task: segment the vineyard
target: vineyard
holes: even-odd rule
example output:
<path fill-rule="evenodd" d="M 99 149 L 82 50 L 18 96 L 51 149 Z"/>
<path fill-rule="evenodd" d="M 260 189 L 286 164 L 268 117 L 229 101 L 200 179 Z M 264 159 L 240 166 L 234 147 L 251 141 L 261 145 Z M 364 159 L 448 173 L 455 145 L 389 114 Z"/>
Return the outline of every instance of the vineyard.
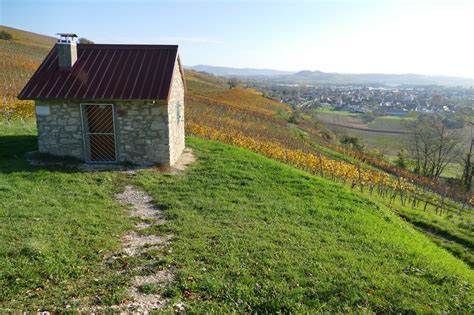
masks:
<path fill-rule="evenodd" d="M 186 129 L 188 134 L 236 145 L 253 151 L 348 186 L 392 207 L 395 211 L 424 230 L 430 230 L 432 234 L 443 234 L 449 239 L 462 240 L 454 244 L 444 241 L 442 245 L 464 259 L 469 264 L 474 265 L 474 257 L 470 254 L 462 254 L 465 248 L 472 249 L 474 236 L 472 232 L 474 198 L 440 183 L 414 174 L 404 169 L 400 169 L 385 161 L 359 151 L 328 141 L 328 132 L 308 116 L 299 117 L 296 122 L 292 120 L 293 112 L 289 106 L 264 97 L 256 90 L 244 88 L 230 88 L 224 79 L 193 71 L 186 71 L 188 92 L 186 98 Z M 27 80 L 38 66 L 54 42 L 52 38 L 25 37 L 23 33 L 16 33 L 14 29 L 3 28 L 12 33 L 14 39 L 10 41 L 1 40 L 0 53 L 0 64 L 1 91 L 0 115 L 3 119 L 28 118 L 34 114 L 32 102 L 17 101 L 16 96 Z M 463 248 L 455 248 L 458 243 L 462 243 Z"/>
<path fill-rule="evenodd" d="M 30 101 L 19 101 L 16 97 L 31 76 L 54 44 L 55 39 L 48 37 L 26 32 L 16 30 L 8 27 L 0 26 L 0 31 L 5 31 L 12 35 L 12 40 L 0 40 L 0 117 L 8 119 L 15 118 L 27 118 L 32 116 L 34 112 L 33 103 Z"/>

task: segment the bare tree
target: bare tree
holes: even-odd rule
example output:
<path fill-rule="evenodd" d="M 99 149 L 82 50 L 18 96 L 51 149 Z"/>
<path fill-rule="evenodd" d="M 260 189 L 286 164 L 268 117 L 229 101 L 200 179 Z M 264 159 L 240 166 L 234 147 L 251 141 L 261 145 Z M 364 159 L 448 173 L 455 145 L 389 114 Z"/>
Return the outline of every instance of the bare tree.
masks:
<path fill-rule="evenodd" d="M 460 131 L 456 129 L 449 129 L 446 124 L 446 120 L 440 115 L 420 115 L 416 120 L 410 123 L 408 128 L 410 132 L 410 136 L 408 137 L 407 148 L 411 156 L 415 163 L 415 167 L 414 171 L 422 175 L 434 178 L 439 178 L 447 165 L 455 160 L 461 153 L 462 136 Z"/>
<path fill-rule="evenodd" d="M 472 187 L 472 179 L 474 171 L 472 158 L 474 142 L 473 133 L 473 128 L 474 124 L 470 123 L 471 127 L 471 131 L 470 146 L 469 150 L 466 156 L 467 157 L 463 159 L 463 169 L 462 182 L 468 192 L 471 191 Z"/>

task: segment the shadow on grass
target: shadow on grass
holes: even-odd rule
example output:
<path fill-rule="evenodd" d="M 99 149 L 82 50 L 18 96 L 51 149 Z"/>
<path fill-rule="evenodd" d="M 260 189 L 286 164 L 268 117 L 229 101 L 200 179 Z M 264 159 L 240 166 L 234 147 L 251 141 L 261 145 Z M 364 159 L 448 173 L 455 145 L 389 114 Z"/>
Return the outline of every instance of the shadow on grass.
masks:
<path fill-rule="evenodd" d="M 37 141 L 37 137 L 32 135 L 10 135 L 6 136 L 0 136 L 0 174 L 5 174 L 19 172 L 32 172 L 44 170 L 67 173 L 102 172 L 115 171 L 124 171 L 155 167 L 155 166 L 141 166 L 126 162 L 109 164 L 86 164 L 81 160 L 74 157 L 70 157 L 66 156 L 62 157 L 38 152 Z M 164 166 L 156 166 L 156 169 L 162 172 L 170 171 Z"/>
<path fill-rule="evenodd" d="M 37 137 L 33 135 L 10 135 L 8 136 L 0 136 L 0 160 L 13 159 L 23 158 L 26 153 L 37 150 Z"/>
<path fill-rule="evenodd" d="M 78 166 L 81 162 L 73 158 L 65 157 L 63 158 L 37 152 L 37 137 L 33 135 L 10 135 L 8 136 L 0 136 L 0 172 L 5 174 L 25 171 L 32 172 L 47 169 L 45 170 L 50 170 L 66 172 L 79 172 Z M 32 163 L 28 160 L 35 161 Z"/>

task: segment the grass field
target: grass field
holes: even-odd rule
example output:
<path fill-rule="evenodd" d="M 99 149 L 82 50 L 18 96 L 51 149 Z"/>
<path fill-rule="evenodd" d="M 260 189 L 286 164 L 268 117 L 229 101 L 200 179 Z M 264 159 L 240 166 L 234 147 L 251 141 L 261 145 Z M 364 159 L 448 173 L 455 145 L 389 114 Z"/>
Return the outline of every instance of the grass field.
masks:
<path fill-rule="evenodd" d="M 67 305 L 108 304 L 127 298 L 124 290 L 128 277 L 117 275 L 117 269 L 104 263 L 105 258 L 115 251 L 120 251 L 120 236 L 132 226 L 123 208 L 113 201 L 113 193 L 121 188 L 117 183 L 117 174 L 105 172 L 99 173 L 84 173 L 57 167 L 34 167 L 25 161 L 25 154 L 36 149 L 36 139 L 34 125 L 31 120 L 24 123 L 17 121 L 6 123 L 0 120 L 0 307 L 35 310 L 37 308 L 63 307 Z"/>
<path fill-rule="evenodd" d="M 408 117 L 386 116 L 381 116 L 383 117 L 378 117 L 372 122 L 368 124 L 368 127 L 372 129 L 384 130 L 395 131 L 406 131 L 407 127 L 407 124 L 415 119 L 414 117 Z"/>
<path fill-rule="evenodd" d="M 446 168 L 443 172 L 441 176 L 444 177 L 449 178 L 453 178 L 457 179 L 461 178 L 463 170 L 462 165 L 459 163 L 453 162 L 448 164 Z M 389 161 L 393 163 L 395 163 L 397 159 L 397 155 L 385 155 L 385 158 Z"/>
<path fill-rule="evenodd" d="M 389 211 L 339 185 L 323 180 L 241 149 L 203 140 L 189 139 L 188 144 L 196 150 L 200 161 L 182 178 L 159 176 L 151 172 L 145 172 L 135 181 L 155 198 L 156 202 L 166 209 L 170 221 L 168 228 L 176 237 L 168 260 L 176 267 L 178 278 L 171 290 L 176 293 L 176 300 L 184 299 L 193 312 L 283 312 L 334 311 L 417 312 L 468 311 L 473 273 L 467 266 L 444 251 Z"/>
<path fill-rule="evenodd" d="M 25 161 L 24 154 L 36 148 L 33 124 L 16 122 L 0 125 L 0 266 L 0 306 L 32 309 L 84 304 L 111 304 L 127 299 L 125 288 L 130 280 L 131 271 L 138 263 L 124 260 L 119 264 L 109 264 L 107 257 L 120 251 L 119 239 L 132 225 L 123 208 L 113 200 L 113 194 L 121 190 L 124 181 L 143 187 L 164 211 L 169 221 L 165 226 L 149 233 L 171 233 L 175 236 L 170 248 L 162 253 L 151 250 L 146 256 L 165 255 L 164 263 L 172 265 L 177 276 L 176 281 L 165 291 L 170 300 L 184 302 L 191 312 L 306 312 L 310 311 L 441 312 L 469 312 L 474 281 L 472 270 L 385 208 L 337 184 L 324 180 L 242 149 L 214 142 L 189 138 L 188 143 L 199 158 L 184 176 L 172 176 L 153 171 L 143 171 L 131 178 L 113 172 L 83 173 L 58 167 L 32 167 Z"/>
<path fill-rule="evenodd" d="M 343 111 L 335 110 L 334 108 L 330 107 L 323 107 L 321 108 L 315 109 L 314 112 L 319 113 L 327 113 L 336 115 L 351 116 L 356 117 L 360 114 L 350 112 L 348 111 Z"/>

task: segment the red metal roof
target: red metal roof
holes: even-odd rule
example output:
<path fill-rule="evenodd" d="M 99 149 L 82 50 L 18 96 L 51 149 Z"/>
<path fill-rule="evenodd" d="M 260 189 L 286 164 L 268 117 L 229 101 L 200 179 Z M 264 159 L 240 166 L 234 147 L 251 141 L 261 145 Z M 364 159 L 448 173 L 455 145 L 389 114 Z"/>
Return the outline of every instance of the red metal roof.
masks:
<path fill-rule="evenodd" d="M 59 68 L 58 61 L 57 46 L 53 48 L 18 96 L 19 99 L 45 100 L 49 99 L 62 100 L 166 100 L 170 90 L 175 63 L 179 62 L 177 45 L 131 45 L 77 44 L 77 51 L 78 58 L 71 70 L 64 70 Z"/>

